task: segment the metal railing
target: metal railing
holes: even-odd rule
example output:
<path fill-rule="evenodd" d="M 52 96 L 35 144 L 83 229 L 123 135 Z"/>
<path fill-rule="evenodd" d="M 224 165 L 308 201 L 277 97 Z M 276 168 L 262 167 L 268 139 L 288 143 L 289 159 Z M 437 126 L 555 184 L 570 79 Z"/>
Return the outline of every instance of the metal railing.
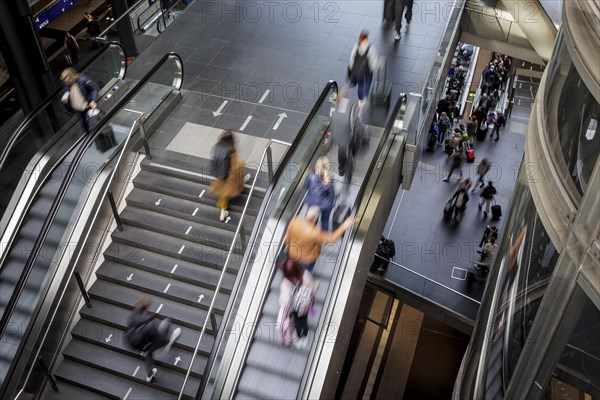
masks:
<path fill-rule="evenodd" d="M 181 399 L 195 360 L 207 326 L 208 321 L 213 312 L 215 302 L 223 281 L 226 271 L 238 237 L 239 235 L 242 248 L 244 252 L 244 241 L 241 235 L 243 221 L 251 199 L 257 180 L 266 157 L 268 161 L 267 164 L 269 179 L 271 180 L 273 176 L 273 172 L 271 152 L 271 144 L 276 143 L 290 147 L 290 143 L 274 139 L 270 139 L 265 148 L 258 164 L 258 168 L 255 175 L 243 209 L 232 241 L 224 263 L 222 269 L 215 291 L 215 295 L 213 296 L 200 334 L 189 366 L 186 372 L 185 378 L 177 399 Z M 212 329 L 218 329 L 213 324 Z"/>

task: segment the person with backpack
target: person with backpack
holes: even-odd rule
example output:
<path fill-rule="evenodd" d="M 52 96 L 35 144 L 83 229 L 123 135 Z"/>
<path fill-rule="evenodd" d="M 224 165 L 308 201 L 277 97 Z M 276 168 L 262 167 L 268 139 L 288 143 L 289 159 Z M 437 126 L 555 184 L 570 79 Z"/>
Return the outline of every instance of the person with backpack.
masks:
<path fill-rule="evenodd" d="M 358 43 L 353 48 L 351 52 L 348 69 L 348 76 L 352 86 L 357 85 L 358 89 L 359 106 L 363 109 L 369 94 L 373 73 L 376 70 L 378 61 L 377 52 L 369 42 L 368 39 L 369 34 L 367 30 L 362 30 L 359 36 Z"/>
<path fill-rule="evenodd" d="M 469 201 L 468 190 L 470 187 L 470 180 L 467 178 L 466 180 L 462 181 L 457 190 L 451 198 L 451 203 L 452 201 L 454 211 L 454 215 L 452 218 L 453 221 L 457 221 L 459 215 L 465 212 L 467 202 Z"/>
<path fill-rule="evenodd" d="M 440 144 L 444 143 L 444 139 L 445 139 L 448 131 L 451 127 L 451 123 L 450 119 L 445 111 L 440 114 L 440 117 L 437 125 L 438 127 L 438 143 Z"/>
<path fill-rule="evenodd" d="M 481 162 L 477 165 L 476 170 L 476 171 L 479 177 L 478 178 L 479 188 L 482 189 L 485 185 L 484 179 L 486 175 L 489 171 L 490 169 L 490 165 L 489 161 L 485 158 L 480 161 Z M 475 191 L 475 188 L 472 190 Z"/>
<path fill-rule="evenodd" d="M 164 347 L 164 352 L 168 352 L 181 333 L 181 328 L 177 327 L 169 334 L 171 324 L 169 318 L 162 320 L 158 325 L 156 321 L 156 314 L 152 314 L 148 311 L 151 304 L 150 300 L 146 296 L 137 302 L 135 308 L 128 317 L 127 324 L 126 339 L 129 345 L 136 350 L 144 352 L 145 361 L 147 373 L 146 381 L 151 382 L 156 376 L 158 371 L 153 362 L 153 352 Z"/>
<path fill-rule="evenodd" d="M 491 134 L 490 133 L 490 138 L 492 137 L 495 132 L 497 138 L 493 140 L 496 142 L 499 140 L 499 134 L 500 128 L 505 126 L 506 122 L 506 119 L 503 114 L 498 112 L 495 119 L 494 120 L 494 127 Z"/>
<path fill-rule="evenodd" d="M 213 150 L 212 161 L 212 172 L 216 179 L 210 184 L 209 193 L 218 197 L 217 207 L 221 210 L 219 220 L 226 223 L 229 217 L 228 207 L 230 199 L 239 195 L 244 189 L 244 184 L 250 179 L 250 175 L 245 173 L 245 163 L 237 157 L 234 133 L 230 130 L 224 130 Z"/>
<path fill-rule="evenodd" d="M 304 188 L 308 190 L 305 200 L 305 204 L 309 207 L 316 206 L 320 207 L 321 229 L 324 231 L 329 231 L 329 222 L 335 199 L 335 192 L 332 180 L 329 175 L 329 160 L 326 156 L 322 156 L 317 161 L 315 165 L 315 171 L 308 176 L 304 183 Z"/>
<path fill-rule="evenodd" d="M 387 268 L 391 260 L 395 255 L 395 244 L 393 240 L 387 239 L 382 235 L 380 238 L 375 254 L 373 262 L 370 269 L 373 272 L 384 272 Z"/>
<path fill-rule="evenodd" d="M 481 211 L 483 203 L 485 203 L 484 219 L 485 217 L 486 219 L 490 210 L 490 205 L 494 197 L 497 192 L 496 188 L 493 186 L 493 182 L 490 180 L 487 185 L 482 191 L 480 195 L 481 199 L 479 203 L 479 208 Z"/>

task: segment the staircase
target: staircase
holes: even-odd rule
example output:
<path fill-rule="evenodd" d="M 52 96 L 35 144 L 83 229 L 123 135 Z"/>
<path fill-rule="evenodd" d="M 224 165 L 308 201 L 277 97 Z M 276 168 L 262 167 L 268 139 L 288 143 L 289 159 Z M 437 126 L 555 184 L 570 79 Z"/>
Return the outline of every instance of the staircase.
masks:
<path fill-rule="evenodd" d="M 216 200 L 208 196 L 208 185 L 206 179 L 196 174 L 178 170 L 155 158 L 155 162 L 142 161 L 140 170 L 133 182 L 133 189 L 126 198 L 126 207 L 120 214 L 124 230 L 112 232 L 112 241 L 104 253 L 104 260 L 96 272 L 96 280 L 89 291 L 93 307 L 80 309 L 80 319 L 71 332 L 71 339 L 62 354 L 65 358 L 54 371 L 60 392 L 55 393 L 48 389 L 46 399 L 79 398 L 102 398 L 155 399 L 177 398 L 183 382 L 212 299 L 216 295 L 214 318 L 210 318 L 184 392 L 184 398 L 191 399 L 196 395 L 218 326 L 226 307 L 244 251 L 238 238 L 220 290 L 214 293 L 249 191 L 230 201 L 230 222 L 219 222 L 220 210 L 215 207 Z M 150 311 L 158 313 L 159 319 L 170 318 L 173 327 L 181 327 L 182 333 L 168 354 L 160 350 L 154 353 L 158 375 L 151 384 L 145 381 L 146 373 L 143 356 L 125 343 L 126 320 L 135 303 L 145 295 L 153 301 Z M 262 191 L 255 190 L 249 203 L 242 229 L 249 238 L 263 196 Z"/>

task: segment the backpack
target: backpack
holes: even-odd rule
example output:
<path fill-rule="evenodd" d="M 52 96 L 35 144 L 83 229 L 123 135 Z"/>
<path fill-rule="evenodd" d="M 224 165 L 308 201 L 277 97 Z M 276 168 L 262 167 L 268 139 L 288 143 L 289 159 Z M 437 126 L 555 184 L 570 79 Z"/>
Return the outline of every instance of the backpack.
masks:
<path fill-rule="evenodd" d="M 155 327 L 153 318 L 145 320 L 137 325 L 129 326 L 126 332 L 126 338 L 129 345 L 133 348 L 140 351 L 144 350 L 149 343 L 149 338 L 152 337 Z"/>
<path fill-rule="evenodd" d="M 295 312 L 298 317 L 303 317 L 307 315 L 311 308 L 314 302 L 314 294 L 312 288 L 307 285 L 301 283 L 297 283 L 293 291 L 290 312 L 293 313 Z"/>
<path fill-rule="evenodd" d="M 369 135 L 366 127 L 361 120 L 360 113 L 358 108 L 358 104 L 353 104 L 350 114 L 351 140 L 351 149 L 353 154 L 357 154 L 367 147 L 369 143 Z"/>
<path fill-rule="evenodd" d="M 218 179 L 226 179 L 228 175 L 230 167 L 231 152 L 230 148 L 224 146 L 216 145 L 213 152 L 212 165 L 212 172 L 214 176 Z"/>
<path fill-rule="evenodd" d="M 357 49 L 352 67 L 351 79 L 358 80 L 364 78 L 372 73 L 369 66 L 368 55 L 370 48 L 370 44 L 367 49 L 363 55 L 359 54 Z"/>

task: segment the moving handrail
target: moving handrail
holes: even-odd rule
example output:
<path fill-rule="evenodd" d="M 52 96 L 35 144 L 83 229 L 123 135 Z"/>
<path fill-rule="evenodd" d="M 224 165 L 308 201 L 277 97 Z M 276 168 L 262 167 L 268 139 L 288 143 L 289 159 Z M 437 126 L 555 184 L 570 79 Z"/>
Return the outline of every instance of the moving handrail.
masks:
<path fill-rule="evenodd" d="M 35 243 L 19 277 L 9 301 L 6 306 L 5 311 L 0 321 L 0 338 L 4 337 L 8 323 L 15 309 L 16 304 L 23 291 L 24 287 L 43 246 L 56 217 L 59 208 L 64 198 L 69 185 L 73 179 L 75 172 L 87 150 L 92 144 L 102 133 L 107 124 L 140 92 L 153 76 L 168 60 L 175 59 L 179 67 L 180 74 L 173 79 L 176 91 L 181 88 L 183 69 L 183 62 L 178 54 L 174 53 L 167 53 L 139 82 L 136 86 L 125 95 L 114 108 L 109 111 L 103 121 L 96 126 L 84 139 L 81 145 L 75 152 L 73 159 L 68 168 L 61 183 L 57 194 L 51 205 Z M 23 341 L 21 341 L 19 352 L 23 345 Z"/>
<path fill-rule="evenodd" d="M 271 152 L 271 143 L 277 143 L 289 147 L 292 145 L 290 143 L 274 139 L 270 139 L 267 144 L 259 161 L 257 170 L 250 189 L 236 229 L 224 263 L 222 269 L 217 285 L 215 289 L 215 293 L 218 293 L 220 289 L 232 254 L 234 250 L 237 239 L 240 234 L 245 215 L 255 188 L 257 180 L 262 168 L 264 162 L 267 157 L 270 159 L 269 153 Z M 195 360 L 206 329 L 207 324 L 211 314 L 212 314 L 217 296 L 215 295 L 212 299 L 208 310 L 191 360 L 179 394 L 178 399 L 181 399 Z M 269 164 L 269 175 L 271 175 L 271 167 Z"/>
<path fill-rule="evenodd" d="M 248 243 L 253 244 L 246 249 L 244 258 L 245 262 L 242 262 L 231 292 L 218 332 L 215 338 L 212 350 L 208 359 L 206 365 L 198 391 L 197 398 L 203 394 L 213 373 L 215 366 L 217 356 L 223 344 L 225 331 L 233 314 L 233 308 L 240 293 L 243 278 L 248 267 L 250 257 L 246 257 L 253 251 L 253 247 L 256 242 L 257 237 L 261 234 L 260 229 L 264 221 L 268 207 L 273 197 L 276 193 L 274 192 L 276 184 L 285 172 L 285 168 L 278 168 L 265 193 L 264 199 L 258 212 L 254 226 Z M 337 93 L 338 87 L 336 81 L 329 81 L 323 90 L 315 104 L 288 150 L 285 154 L 281 161 L 280 166 L 285 166 L 292 160 L 294 153 L 303 141 L 305 135 L 316 117 L 321 106 L 328 99 L 328 95 L 332 92 Z"/>

